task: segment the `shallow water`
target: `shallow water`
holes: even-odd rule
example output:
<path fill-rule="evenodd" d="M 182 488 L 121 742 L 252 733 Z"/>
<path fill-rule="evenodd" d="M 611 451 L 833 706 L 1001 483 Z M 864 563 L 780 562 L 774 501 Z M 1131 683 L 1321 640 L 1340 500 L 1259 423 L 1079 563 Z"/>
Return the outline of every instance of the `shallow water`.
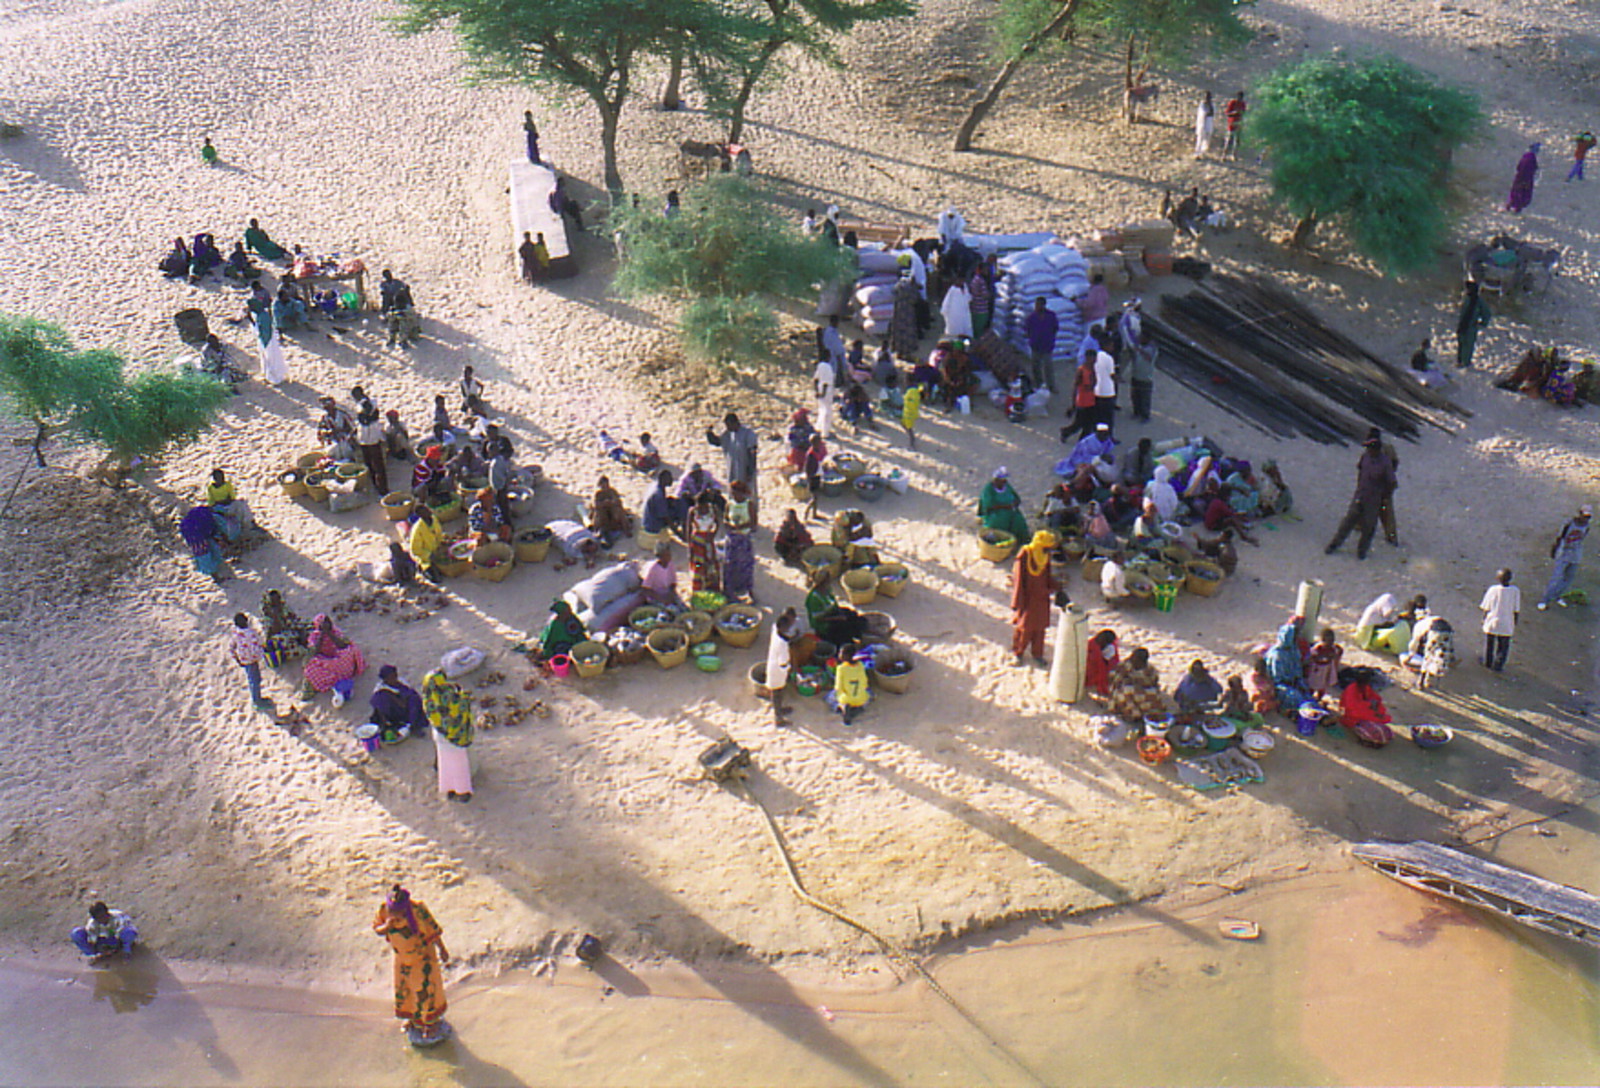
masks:
<path fill-rule="evenodd" d="M 1456 1084 L 1600 1082 L 1600 958 L 1590 952 L 1421 895 L 1364 869 L 1303 878 L 1171 914 L 1144 907 L 969 948 L 928 963 L 941 985 L 966 1011 L 960 1014 L 920 981 L 824 991 L 790 984 L 771 972 L 632 971 L 610 962 L 596 972 L 563 966 L 555 976 L 468 980 L 451 989 L 456 1039 L 427 1054 L 408 1050 L 381 1000 L 221 982 L 185 983 L 153 955 L 111 971 L 8 965 L 0 971 L 0 1004 L 8 1029 L 0 1043 L 0 1080 L 7 1084 L 519 1085 L 552 1084 L 731 1085 Z M 1556 823 L 1556 838 L 1522 837 L 1501 855 L 1557 877 L 1593 862 L 1593 839 Z M 1260 941 L 1223 939 L 1217 922 L 1232 915 L 1260 923 Z"/>

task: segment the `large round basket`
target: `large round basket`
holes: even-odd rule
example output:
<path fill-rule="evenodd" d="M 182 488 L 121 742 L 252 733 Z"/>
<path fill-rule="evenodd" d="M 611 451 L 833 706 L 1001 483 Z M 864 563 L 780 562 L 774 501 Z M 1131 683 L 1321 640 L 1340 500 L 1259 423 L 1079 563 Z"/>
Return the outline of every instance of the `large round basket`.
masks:
<path fill-rule="evenodd" d="M 465 495 L 474 496 L 480 491 L 489 486 L 488 476 L 467 476 L 460 479 L 458 486 L 460 492 Z"/>
<path fill-rule="evenodd" d="M 613 631 L 610 636 L 611 664 L 618 666 L 633 665 L 643 660 L 649 654 L 643 633 L 625 625 Z"/>
<path fill-rule="evenodd" d="M 887 490 L 887 486 L 883 477 L 875 474 L 867 473 L 853 481 L 853 488 L 855 496 L 858 500 L 871 503 L 879 501 Z"/>
<path fill-rule="evenodd" d="M 357 488 L 366 487 L 370 479 L 370 472 L 364 464 L 358 464 L 351 462 L 343 462 L 334 466 L 333 474 L 336 479 L 344 483 L 354 482 Z"/>
<path fill-rule="evenodd" d="M 329 493 L 326 484 L 326 474 L 319 472 L 310 472 L 303 478 L 307 494 L 314 502 L 325 503 L 329 502 Z"/>
<path fill-rule="evenodd" d="M 760 699 L 770 699 L 771 693 L 766 684 L 766 661 L 758 661 L 752 665 L 747 672 L 747 679 L 753 694 Z"/>
<path fill-rule="evenodd" d="M 841 474 L 831 469 L 823 469 L 820 478 L 820 486 L 823 497 L 836 498 L 842 496 L 851 482 Z"/>
<path fill-rule="evenodd" d="M 516 557 L 519 562 L 536 563 L 543 561 L 548 554 L 553 538 L 551 531 L 546 528 L 531 528 L 518 533 L 515 538 Z"/>
<path fill-rule="evenodd" d="M 498 582 L 504 580 L 510 573 L 515 564 L 515 554 L 511 545 L 501 542 L 492 542 L 476 546 L 471 553 L 471 572 L 475 578 L 487 581 Z"/>
<path fill-rule="evenodd" d="M 592 641 L 584 641 L 572 646 L 569 655 L 579 676 L 589 678 L 600 676 L 605 671 L 611 650 L 603 643 Z"/>
<path fill-rule="evenodd" d="M 897 598 L 909 582 L 909 569 L 902 564 L 888 563 L 877 566 L 874 571 L 878 578 L 877 593 L 887 598 Z"/>
<path fill-rule="evenodd" d="M 876 685 L 886 691 L 897 694 L 904 694 L 909 690 L 914 664 L 909 653 L 899 648 L 891 647 L 879 651 L 875 656 L 871 678 Z"/>
<path fill-rule="evenodd" d="M 1017 542 L 1014 536 L 1002 530 L 985 528 L 979 531 L 978 536 L 979 551 L 982 558 L 991 562 L 1002 562 L 1010 558 L 1016 549 Z"/>
<path fill-rule="evenodd" d="M 845 572 L 841 578 L 841 583 L 845 589 L 849 601 L 852 605 L 861 606 L 871 604 L 876 598 L 879 585 L 879 576 L 870 569 L 860 568 Z"/>
<path fill-rule="evenodd" d="M 296 465 L 304 472 L 308 473 L 318 468 L 326 458 L 325 452 L 321 450 L 312 450 L 302 454 L 297 458 Z"/>
<path fill-rule="evenodd" d="M 1220 565 L 1204 560 L 1193 560 L 1186 565 L 1186 578 L 1184 584 L 1185 591 L 1198 596 L 1208 597 L 1215 594 L 1220 587 L 1224 578 L 1224 572 Z"/>
<path fill-rule="evenodd" d="M 1066 536 L 1061 543 L 1061 549 L 1069 560 L 1081 560 L 1089 553 L 1089 544 L 1080 536 Z"/>
<path fill-rule="evenodd" d="M 703 611 L 691 610 L 680 614 L 673 619 L 673 624 L 681 627 L 688 633 L 691 643 L 699 644 L 711 637 L 715 624 L 715 620 L 712 614 Z"/>
<path fill-rule="evenodd" d="M 1102 569 L 1106 560 L 1106 556 L 1091 552 L 1085 558 L 1081 567 L 1082 576 L 1085 581 L 1092 584 L 1099 582 Z"/>
<path fill-rule="evenodd" d="M 716 615 L 715 626 L 717 634 L 726 644 L 738 648 L 747 648 L 755 642 L 760 632 L 761 609 L 745 604 L 730 604 Z"/>
<path fill-rule="evenodd" d="M 658 627 L 668 625 L 672 615 L 668 609 L 661 605 L 647 604 L 635 608 L 628 614 L 628 625 L 638 630 L 648 633 Z"/>
<path fill-rule="evenodd" d="M 1168 543 L 1160 551 L 1159 559 L 1166 564 L 1175 568 L 1182 568 L 1196 558 L 1192 550 L 1186 546 L 1178 543 Z"/>
<path fill-rule="evenodd" d="M 294 468 L 281 473 L 278 480 L 287 498 L 300 498 L 308 493 L 304 481 L 304 471 L 298 468 Z"/>
<path fill-rule="evenodd" d="M 843 555 L 840 550 L 830 545 L 815 545 L 801 552 L 801 563 L 808 575 L 814 578 L 818 573 L 826 571 L 830 576 L 836 576 L 842 568 Z"/>
<path fill-rule="evenodd" d="M 452 521 L 465 515 L 465 508 L 459 497 L 452 495 L 445 498 L 428 500 L 429 505 L 436 519 L 441 523 Z"/>
<path fill-rule="evenodd" d="M 666 670 L 683 664 L 687 657 L 689 642 L 687 632 L 675 627 L 658 627 L 651 631 L 646 641 L 647 647 L 659 665 Z"/>
<path fill-rule="evenodd" d="M 1163 585 L 1170 585 L 1179 589 L 1183 588 L 1186 575 L 1182 568 L 1173 568 L 1164 563 L 1151 562 L 1144 567 L 1143 574 L 1158 586 Z"/>
<path fill-rule="evenodd" d="M 868 639 L 887 643 L 892 639 L 897 630 L 897 624 L 893 617 L 887 613 L 879 611 L 868 611 L 861 613 Z"/>
<path fill-rule="evenodd" d="M 385 495 L 380 501 L 380 507 L 386 519 L 393 521 L 402 521 L 410 515 L 414 506 L 414 494 L 409 490 L 398 490 Z"/>
<path fill-rule="evenodd" d="M 835 455 L 831 460 L 831 468 L 847 481 L 852 483 L 867 473 L 868 469 L 867 463 L 860 457 L 849 452 L 842 452 Z"/>
<path fill-rule="evenodd" d="M 1125 580 L 1126 588 L 1131 596 L 1142 601 L 1148 601 L 1153 598 L 1155 590 L 1155 583 L 1145 575 L 1136 573 L 1127 573 Z"/>
<path fill-rule="evenodd" d="M 459 577 L 470 571 L 473 546 L 472 541 L 459 541 L 444 549 L 441 557 L 434 562 L 441 574 L 447 577 Z"/>

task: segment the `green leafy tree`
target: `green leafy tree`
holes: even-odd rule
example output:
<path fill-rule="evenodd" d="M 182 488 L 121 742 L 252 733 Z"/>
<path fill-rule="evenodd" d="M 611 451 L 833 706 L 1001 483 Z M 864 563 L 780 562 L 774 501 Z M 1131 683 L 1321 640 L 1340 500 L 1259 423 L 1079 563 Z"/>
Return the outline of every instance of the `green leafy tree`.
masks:
<path fill-rule="evenodd" d="M 1291 243 L 1304 245 L 1320 221 L 1337 220 L 1360 250 L 1387 272 L 1401 274 L 1432 264 L 1452 225 L 1447 193 L 1454 152 L 1480 128 L 1483 113 L 1474 94 L 1441 84 L 1431 76 L 1390 56 L 1354 60 L 1335 56 L 1309 59 L 1273 72 L 1257 85 L 1241 138 L 1265 152 L 1271 164 L 1273 193 L 1299 218 Z"/>
<path fill-rule="evenodd" d="M 755 90 L 782 70 L 780 55 L 791 47 L 832 66 L 841 65 L 833 42 L 862 24 L 909 16 L 917 12 L 916 0 L 741 0 L 741 9 L 752 21 L 741 30 L 742 46 L 710 52 L 697 44 L 696 54 L 699 82 L 709 95 L 711 111 L 729 120 L 728 143 L 741 140 L 748 104 Z"/>
<path fill-rule="evenodd" d="M 617 152 L 621 113 L 631 94 L 637 66 L 651 56 L 667 56 L 689 39 L 708 55 L 729 49 L 748 27 L 729 6 L 713 0 L 398 0 L 400 10 L 393 23 L 402 35 L 416 35 L 444 27 L 453 28 L 469 68 L 471 81 L 486 84 L 522 84 L 581 94 L 590 98 L 600 117 L 605 183 L 613 194 L 623 190 Z"/>
<path fill-rule="evenodd" d="M 854 273 L 854 252 L 816 237 L 808 237 L 777 211 L 752 183 L 735 175 L 717 175 L 685 192 L 679 213 L 669 217 L 647 208 L 620 208 L 614 213 L 622 232 L 622 261 L 614 285 L 623 296 L 662 295 L 684 303 L 680 321 L 680 345 L 691 358 L 724 364 L 771 355 L 779 332 L 771 300 L 805 298 L 818 283 L 837 281 Z"/>
<path fill-rule="evenodd" d="M 0 315 L 0 400 L 9 414 L 33 424 L 35 435 L 24 443 L 32 448 L 38 465 L 44 465 L 43 445 L 57 433 L 103 446 L 111 457 L 125 465 L 136 457 L 152 457 L 192 441 L 209 428 L 231 393 L 227 386 L 197 372 L 148 372 L 127 380 L 122 357 L 105 349 L 78 351 L 61 328 L 35 319 Z"/>
<path fill-rule="evenodd" d="M 992 27 L 993 49 L 1002 66 L 958 128 L 953 147 L 957 151 L 969 151 L 978 127 L 991 111 L 1018 70 L 1027 62 L 1056 53 L 1078 27 L 1128 37 L 1127 87 L 1134 85 L 1133 58 L 1141 50 L 1147 67 L 1151 58 L 1180 59 L 1203 47 L 1228 47 L 1247 40 L 1250 32 L 1240 20 L 1237 0 L 1000 0 Z"/>

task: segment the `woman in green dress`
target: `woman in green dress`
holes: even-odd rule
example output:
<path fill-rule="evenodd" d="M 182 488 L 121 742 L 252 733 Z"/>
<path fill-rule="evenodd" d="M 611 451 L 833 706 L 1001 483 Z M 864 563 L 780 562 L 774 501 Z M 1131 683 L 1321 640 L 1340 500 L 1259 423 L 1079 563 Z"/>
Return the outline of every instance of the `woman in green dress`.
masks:
<path fill-rule="evenodd" d="M 1009 534 L 1019 543 L 1030 539 L 1027 521 L 1021 510 L 1022 503 L 1019 495 L 1010 484 L 1008 470 L 1001 466 L 981 494 L 978 506 L 978 514 L 984 528 L 1003 531 Z"/>

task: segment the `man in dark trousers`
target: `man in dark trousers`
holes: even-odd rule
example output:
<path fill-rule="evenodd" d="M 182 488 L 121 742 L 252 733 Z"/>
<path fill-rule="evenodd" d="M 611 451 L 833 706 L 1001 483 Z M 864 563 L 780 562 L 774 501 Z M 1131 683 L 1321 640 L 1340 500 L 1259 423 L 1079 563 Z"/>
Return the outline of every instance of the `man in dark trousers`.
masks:
<path fill-rule="evenodd" d="M 1325 552 L 1330 555 L 1336 551 L 1354 528 L 1360 529 L 1357 551 L 1357 558 L 1366 559 L 1378 525 L 1384 501 L 1392 496 L 1396 483 L 1392 461 L 1383 453 L 1381 438 L 1369 436 L 1364 445 L 1364 451 L 1358 463 L 1356 489 L 1348 508 Z"/>

